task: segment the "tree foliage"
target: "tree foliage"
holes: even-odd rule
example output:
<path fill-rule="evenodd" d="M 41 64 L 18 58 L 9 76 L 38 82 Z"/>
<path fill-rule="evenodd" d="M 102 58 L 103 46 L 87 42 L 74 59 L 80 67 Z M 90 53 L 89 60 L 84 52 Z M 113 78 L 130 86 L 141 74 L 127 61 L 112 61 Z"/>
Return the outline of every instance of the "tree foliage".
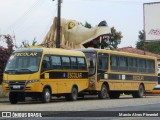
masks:
<path fill-rule="evenodd" d="M 34 46 L 37 45 L 37 42 L 35 38 L 31 41 L 33 43 L 30 44 L 29 40 L 23 40 L 20 46 L 20 47 L 15 46 L 17 47 L 15 48 L 25 48 L 30 46 Z"/>
<path fill-rule="evenodd" d="M 138 40 L 138 42 L 136 44 L 136 48 L 139 49 L 144 50 L 144 30 L 141 31 L 139 31 Z"/>
<path fill-rule="evenodd" d="M 110 50 L 117 49 L 118 48 L 118 44 L 122 43 L 121 42 L 122 37 L 123 38 L 122 34 L 119 30 L 119 33 L 113 26 L 111 29 L 111 33 L 110 37 L 107 38 L 101 41 L 102 42 L 98 44 L 98 48 L 105 49 L 112 49 Z"/>
<path fill-rule="evenodd" d="M 7 48 L 5 48 L 2 46 L 0 46 L 0 84 L 2 82 L 3 72 L 7 62 L 9 58 L 9 57 L 13 51 L 13 46 L 14 48 L 13 41 L 13 40 L 11 36 L 9 35 L 1 35 L 0 37 L 2 37 L 4 42 L 7 44 Z"/>
<path fill-rule="evenodd" d="M 87 22 L 86 22 L 84 26 L 87 28 L 92 28 L 91 24 Z"/>
<path fill-rule="evenodd" d="M 106 40 L 102 41 L 101 45 L 103 49 L 104 48 L 117 49 L 118 48 L 118 44 L 122 43 L 121 42 L 121 40 L 123 37 L 121 32 L 116 30 L 113 26 L 111 29 L 111 35 L 109 39 L 110 40 Z"/>
<path fill-rule="evenodd" d="M 160 42 L 147 42 L 145 46 L 146 47 L 146 51 L 151 52 L 156 54 L 160 54 Z M 140 31 L 139 30 L 138 40 L 136 44 L 136 48 L 139 49 L 144 50 L 144 30 Z"/>

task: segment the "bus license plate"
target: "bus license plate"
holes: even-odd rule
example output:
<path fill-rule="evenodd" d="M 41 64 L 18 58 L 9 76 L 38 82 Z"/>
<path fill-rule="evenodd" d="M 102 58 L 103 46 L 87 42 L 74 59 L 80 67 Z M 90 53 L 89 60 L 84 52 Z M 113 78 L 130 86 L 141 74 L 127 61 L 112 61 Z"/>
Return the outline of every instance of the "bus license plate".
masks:
<path fill-rule="evenodd" d="M 20 89 L 20 85 L 13 85 L 13 89 Z"/>

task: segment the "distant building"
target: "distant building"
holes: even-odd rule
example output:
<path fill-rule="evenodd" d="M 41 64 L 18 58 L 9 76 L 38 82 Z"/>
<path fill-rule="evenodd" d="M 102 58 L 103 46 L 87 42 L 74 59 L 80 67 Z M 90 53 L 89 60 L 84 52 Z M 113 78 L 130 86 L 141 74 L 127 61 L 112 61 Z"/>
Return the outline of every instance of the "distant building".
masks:
<path fill-rule="evenodd" d="M 116 49 L 118 51 L 126 52 L 139 54 L 144 55 L 144 51 L 142 50 L 131 47 L 125 47 Z M 149 52 L 145 52 L 146 55 L 158 57 L 157 58 L 160 62 L 160 55 Z"/>

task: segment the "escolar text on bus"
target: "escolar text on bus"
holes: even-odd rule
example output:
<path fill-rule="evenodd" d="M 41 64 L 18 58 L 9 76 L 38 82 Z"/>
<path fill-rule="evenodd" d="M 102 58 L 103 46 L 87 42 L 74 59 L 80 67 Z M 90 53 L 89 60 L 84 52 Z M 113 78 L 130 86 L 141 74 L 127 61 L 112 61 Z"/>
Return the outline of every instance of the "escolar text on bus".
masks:
<path fill-rule="evenodd" d="M 69 72 L 68 74 L 68 78 L 72 78 L 70 79 L 75 78 L 82 78 L 82 73 Z"/>
<path fill-rule="evenodd" d="M 15 53 L 14 56 L 37 56 L 37 53 L 35 52 L 30 53 L 26 52 L 22 52 L 24 53 Z"/>

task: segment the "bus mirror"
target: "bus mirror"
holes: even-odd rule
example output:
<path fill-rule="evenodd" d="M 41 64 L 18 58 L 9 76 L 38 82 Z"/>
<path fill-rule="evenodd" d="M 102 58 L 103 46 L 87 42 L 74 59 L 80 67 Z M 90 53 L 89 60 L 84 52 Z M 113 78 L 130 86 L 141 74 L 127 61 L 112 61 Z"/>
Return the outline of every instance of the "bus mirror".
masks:
<path fill-rule="evenodd" d="M 41 70 L 42 72 L 46 70 L 47 68 L 47 61 L 45 60 L 43 60 Z"/>

